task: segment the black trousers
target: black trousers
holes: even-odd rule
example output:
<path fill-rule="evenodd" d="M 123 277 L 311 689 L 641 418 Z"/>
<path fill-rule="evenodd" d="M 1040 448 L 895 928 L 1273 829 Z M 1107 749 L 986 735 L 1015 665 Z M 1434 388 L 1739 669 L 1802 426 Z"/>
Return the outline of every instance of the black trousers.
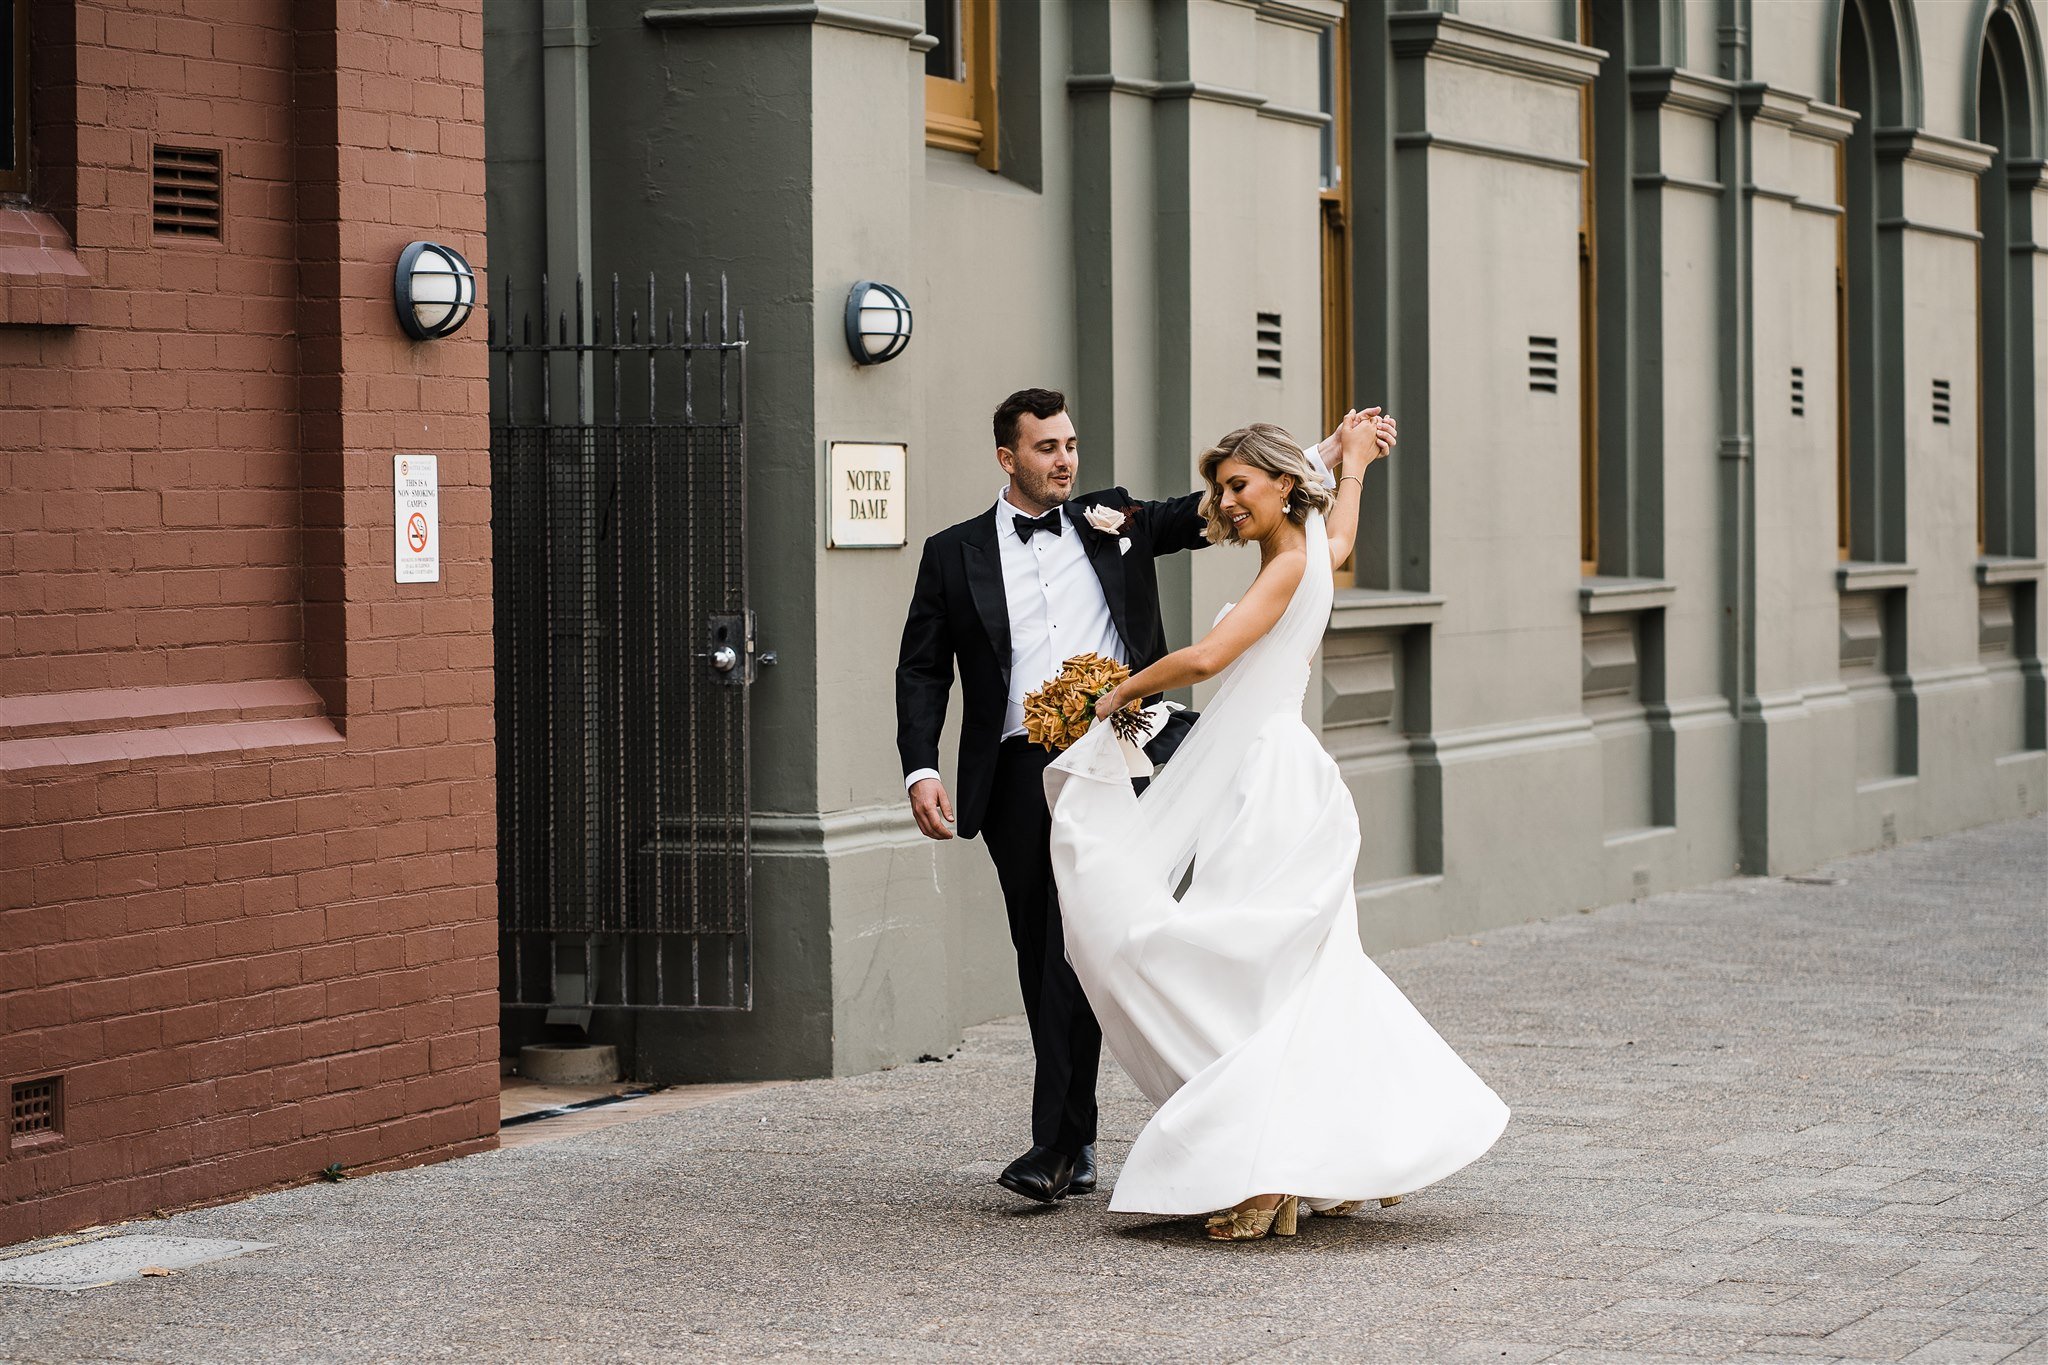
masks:
<path fill-rule="evenodd" d="M 1096 1079 L 1103 1036 L 1065 954 L 1063 922 L 1049 857 L 1050 820 L 1041 777 L 1053 755 L 1020 737 L 1002 742 L 981 835 L 996 868 L 1006 904 L 1035 1061 L 1032 1113 L 1032 1143 L 1072 1155 L 1096 1139 Z"/>

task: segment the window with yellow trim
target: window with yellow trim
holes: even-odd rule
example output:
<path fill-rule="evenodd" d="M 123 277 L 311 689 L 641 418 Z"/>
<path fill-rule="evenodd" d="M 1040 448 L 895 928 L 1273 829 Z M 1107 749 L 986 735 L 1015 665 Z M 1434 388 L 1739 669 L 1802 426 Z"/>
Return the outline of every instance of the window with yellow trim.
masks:
<path fill-rule="evenodd" d="M 996 47 L 996 0 L 926 0 L 925 29 L 937 42 L 926 54 L 926 145 L 970 153 L 986 170 L 997 170 Z"/>
<path fill-rule="evenodd" d="M 1851 556 L 1851 451 L 1852 429 L 1850 373 L 1850 309 L 1848 291 L 1847 186 L 1846 147 L 1836 144 L 1837 202 L 1844 210 L 1835 217 L 1835 275 L 1837 408 L 1836 463 L 1837 558 L 1846 562 Z"/>

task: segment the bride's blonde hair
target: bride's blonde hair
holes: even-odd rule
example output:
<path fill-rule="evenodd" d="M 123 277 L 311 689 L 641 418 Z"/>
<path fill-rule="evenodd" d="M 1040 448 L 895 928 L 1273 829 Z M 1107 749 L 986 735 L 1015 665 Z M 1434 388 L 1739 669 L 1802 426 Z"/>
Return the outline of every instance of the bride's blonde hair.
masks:
<path fill-rule="evenodd" d="M 1297 524 L 1305 523 L 1310 511 L 1325 511 L 1335 500 L 1312 470 L 1301 448 L 1283 428 L 1269 423 L 1255 423 L 1228 433 L 1201 456 L 1198 469 L 1208 489 L 1199 508 L 1206 524 L 1205 535 L 1212 544 L 1236 542 L 1236 532 L 1220 511 L 1222 491 L 1216 473 L 1225 460 L 1233 460 L 1276 477 L 1287 476 L 1295 482 L 1287 501 L 1286 515 Z"/>

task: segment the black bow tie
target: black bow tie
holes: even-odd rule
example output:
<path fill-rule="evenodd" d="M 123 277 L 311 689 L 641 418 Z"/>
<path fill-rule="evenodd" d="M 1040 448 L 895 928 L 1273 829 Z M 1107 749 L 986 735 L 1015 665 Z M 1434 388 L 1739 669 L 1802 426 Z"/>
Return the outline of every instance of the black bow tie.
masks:
<path fill-rule="evenodd" d="M 1012 517 L 1019 539 L 1028 543 L 1035 531 L 1047 531 L 1057 536 L 1063 534 L 1061 509 L 1056 508 L 1037 518 L 1029 517 L 1020 514 Z"/>

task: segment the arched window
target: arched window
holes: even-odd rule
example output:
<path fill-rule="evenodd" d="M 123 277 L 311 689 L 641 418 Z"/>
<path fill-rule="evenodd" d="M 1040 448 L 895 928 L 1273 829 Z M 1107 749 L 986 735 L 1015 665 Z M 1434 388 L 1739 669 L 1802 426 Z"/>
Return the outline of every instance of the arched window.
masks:
<path fill-rule="evenodd" d="M 1657 186 L 1638 187 L 1639 136 L 1655 139 L 1655 114 L 1640 115 L 1633 80 L 1646 71 L 1680 66 L 1671 44 L 1676 9 L 1666 0 L 1579 0 L 1580 40 L 1606 53 L 1593 80 L 1582 89 L 1582 193 L 1579 238 L 1581 358 L 1580 560 L 1585 575 L 1659 577 L 1664 569 L 1660 539 L 1650 532 L 1662 495 L 1662 229 Z M 1649 119 L 1649 129 L 1638 134 L 1638 117 Z"/>
<path fill-rule="evenodd" d="M 1582 172 L 1578 253 L 1580 340 L 1580 552 L 1582 574 L 1600 573 L 1600 361 L 1598 313 L 1599 284 L 1595 245 L 1603 168 L 1626 144 L 1597 136 L 1605 128 L 1611 128 L 1613 111 L 1599 107 L 1610 103 L 1600 97 L 1618 83 L 1625 101 L 1628 61 L 1623 27 L 1596 36 L 1592 0 L 1578 0 L 1579 39 L 1582 43 L 1606 48 L 1607 55 L 1594 82 L 1581 88 L 1581 154 L 1588 164 Z M 1618 17 L 1623 11 L 1614 6 L 1609 13 Z M 1620 115 L 1626 117 L 1625 102 Z"/>
<path fill-rule="evenodd" d="M 2033 439 L 2037 404 L 2033 304 L 2035 290 L 2029 200 L 2043 172 L 2036 140 L 2039 47 L 2021 4 L 2003 0 L 1988 16 L 1981 48 L 1977 90 L 1977 137 L 1993 148 L 1993 159 L 1980 176 L 1980 254 L 1981 390 L 1979 440 L 1979 539 L 1983 554 L 2032 558 L 2039 544 L 2033 515 L 2037 475 Z"/>
<path fill-rule="evenodd" d="M 1842 0 L 1838 53 L 1838 102 L 1858 116 L 1841 153 L 1842 215 L 1837 268 L 1839 346 L 1838 542 L 1842 558 L 1871 562 L 1905 561 L 1905 408 L 1903 307 L 1903 158 L 1898 143 L 1918 121 L 1917 68 L 1896 0 Z"/>

